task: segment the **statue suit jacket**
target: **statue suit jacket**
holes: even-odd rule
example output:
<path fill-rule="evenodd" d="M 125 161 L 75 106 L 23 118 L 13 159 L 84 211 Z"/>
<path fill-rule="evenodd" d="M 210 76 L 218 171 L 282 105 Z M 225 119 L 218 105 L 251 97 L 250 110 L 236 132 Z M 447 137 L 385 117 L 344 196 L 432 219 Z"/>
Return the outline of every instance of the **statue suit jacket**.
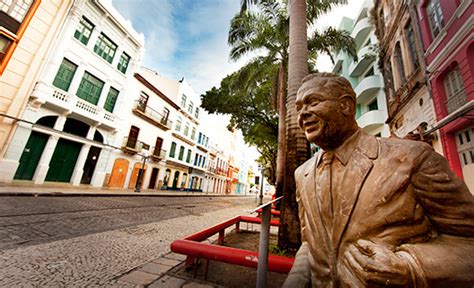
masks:
<path fill-rule="evenodd" d="M 409 140 L 376 138 L 360 131 L 344 169 L 341 183 L 333 183 L 332 193 L 338 193 L 339 201 L 335 207 L 332 233 L 327 233 L 322 220 L 321 207 L 317 200 L 320 196 L 315 183 L 316 169 L 321 153 L 310 159 L 296 170 L 295 175 L 303 245 L 310 249 L 307 258 L 311 273 L 312 287 L 357 287 L 356 279 L 347 268 L 342 259 L 348 247 L 360 239 L 368 240 L 388 246 L 405 258 L 409 264 L 416 287 L 442 287 L 448 284 L 452 287 L 472 286 L 474 282 L 474 208 L 473 197 L 464 183 L 450 169 L 446 160 L 425 143 Z M 457 282 L 452 282 L 453 275 Z"/>

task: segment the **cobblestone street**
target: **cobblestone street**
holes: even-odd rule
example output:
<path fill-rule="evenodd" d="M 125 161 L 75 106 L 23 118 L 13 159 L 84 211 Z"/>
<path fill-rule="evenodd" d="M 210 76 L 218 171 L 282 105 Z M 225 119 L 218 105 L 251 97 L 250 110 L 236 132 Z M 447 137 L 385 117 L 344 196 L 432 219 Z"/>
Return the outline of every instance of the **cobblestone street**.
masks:
<path fill-rule="evenodd" d="M 169 246 L 172 241 L 239 214 L 247 214 L 246 210 L 255 207 L 255 198 L 196 197 L 192 198 L 180 197 L 2 197 L 0 203 L 0 243 L 0 287 L 33 286 L 63 287 L 68 286 L 127 286 L 126 282 L 117 282 L 117 277 L 143 264 L 159 257 L 169 252 Z"/>

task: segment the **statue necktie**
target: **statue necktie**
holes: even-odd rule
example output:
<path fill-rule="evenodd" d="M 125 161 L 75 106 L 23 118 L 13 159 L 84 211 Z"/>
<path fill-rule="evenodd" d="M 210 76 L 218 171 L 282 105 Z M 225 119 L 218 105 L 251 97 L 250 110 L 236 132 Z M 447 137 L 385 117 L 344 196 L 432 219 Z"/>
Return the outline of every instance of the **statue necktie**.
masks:
<path fill-rule="evenodd" d="M 334 158 L 334 152 L 325 152 L 322 156 L 322 163 L 320 164 L 321 168 L 321 179 L 320 177 L 321 185 L 321 202 L 322 214 L 325 215 L 326 223 L 325 223 L 328 229 L 328 231 L 332 231 L 333 213 L 332 193 L 331 188 L 332 190 L 331 164 Z"/>

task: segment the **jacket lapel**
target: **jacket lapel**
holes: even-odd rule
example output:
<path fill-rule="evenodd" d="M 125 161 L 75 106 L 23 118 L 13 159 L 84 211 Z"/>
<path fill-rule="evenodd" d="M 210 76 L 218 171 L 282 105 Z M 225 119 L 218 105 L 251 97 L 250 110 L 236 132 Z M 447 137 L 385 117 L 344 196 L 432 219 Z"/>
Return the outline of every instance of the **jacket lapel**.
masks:
<path fill-rule="evenodd" d="M 372 168 L 373 164 L 372 160 L 376 158 L 378 153 L 378 144 L 376 138 L 362 132 L 362 133 L 357 146 L 347 164 L 339 191 L 335 191 L 339 196 L 339 210 L 338 208 L 339 215 L 335 215 L 334 220 L 333 241 L 334 247 L 339 247 L 343 234 L 346 229 L 352 213 L 356 204 L 360 191 L 366 179 L 368 174 Z"/>

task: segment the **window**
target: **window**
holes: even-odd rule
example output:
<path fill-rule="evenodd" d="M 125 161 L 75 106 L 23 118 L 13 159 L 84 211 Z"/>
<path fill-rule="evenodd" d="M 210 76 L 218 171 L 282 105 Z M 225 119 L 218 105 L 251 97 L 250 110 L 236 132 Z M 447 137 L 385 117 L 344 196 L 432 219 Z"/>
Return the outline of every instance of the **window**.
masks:
<path fill-rule="evenodd" d="M 444 25 L 443 17 L 439 0 L 432 0 L 430 1 L 429 1 L 426 8 L 426 12 L 428 17 L 428 20 L 433 37 L 435 37 L 439 34 L 441 30 Z"/>
<path fill-rule="evenodd" d="M 57 73 L 53 82 L 53 85 L 67 92 L 69 88 L 77 67 L 75 64 L 65 58 L 64 58 Z"/>
<path fill-rule="evenodd" d="M 182 118 L 178 116 L 176 123 L 175 129 L 176 131 L 180 131 L 181 128 Z"/>
<path fill-rule="evenodd" d="M 130 60 L 130 56 L 128 55 L 124 52 L 121 56 L 117 66 L 117 69 L 123 73 L 125 73 L 128 67 Z"/>
<path fill-rule="evenodd" d="M 104 109 L 107 111 L 112 113 L 114 109 L 116 103 L 117 97 L 118 99 L 119 92 L 118 90 L 112 87 L 110 87 L 110 89 L 104 105 Z"/>
<path fill-rule="evenodd" d="M 97 42 L 94 48 L 94 52 L 98 54 L 101 57 L 110 63 L 112 63 L 113 58 L 115 54 L 117 47 L 117 45 L 112 42 L 109 38 L 102 33 L 101 33 L 98 38 Z"/>
<path fill-rule="evenodd" d="M 77 92 L 77 96 L 82 99 L 87 101 L 92 104 L 97 105 L 104 83 L 104 82 L 87 72 L 85 72 Z"/>
<path fill-rule="evenodd" d="M 178 158 L 179 160 L 183 160 L 185 148 L 182 146 L 181 145 Z"/>
<path fill-rule="evenodd" d="M 183 94 L 181 100 L 181 105 L 182 107 L 186 107 L 186 103 L 187 99 L 186 95 Z"/>
<path fill-rule="evenodd" d="M 378 110 L 378 106 L 377 99 L 374 99 L 373 101 L 368 104 L 368 109 L 369 111 Z"/>
<path fill-rule="evenodd" d="M 361 77 L 364 78 L 375 75 L 374 71 L 374 67 L 372 65 L 368 71 L 367 69 L 367 72 Z"/>
<path fill-rule="evenodd" d="M 195 114 L 195 118 L 199 118 L 199 109 L 200 108 L 196 107 Z"/>
<path fill-rule="evenodd" d="M 472 126 L 456 133 L 456 143 L 459 156 L 462 166 L 470 165 L 474 165 L 474 141 L 471 140 L 474 138 L 474 126 Z"/>
<path fill-rule="evenodd" d="M 356 116 L 355 116 L 357 120 L 361 115 L 361 106 L 358 102 L 356 105 Z"/>
<path fill-rule="evenodd" d="M 202 134 L 203 133 L 199 132 L 198 137 L 198 143 L 201 144 Z"/>
<path fill-rule="evenodd" d="M 25 0 L 23 1 L 0 1 L 0 75 L 2 74 L 16 47 L 17 46 L 40 3 L 40 1 L 30 0 Z"/>
<path fill-rule="evenodd" d="M 202 167 L 204 167 L 206 162 L 206 157 L 204 157 L 203 160 Z"/>
<path fill-rule="evenodd" d="M 149 97 L 146 93 L 142 92 L 141 93 L 138 100 L 137 101 L 137 106 L 136 108 L 141 111 L 144 112 L 146 111 L 147 104 Z"/>
<path fill-rule="evenodd" d="M 447 100 L 446 103 L 448 113 L 451 113 L 462 106 L 466 103 L 466 97 L 463 84 L 457 64 L 456 64 L 453 70 L 446 75 L 444 79 L 444 83 L 445 87 Z"/>
<path fill-rule="evenodd" d="M 191 159 L 191 153 L 192 153 L 190 149 L 188 149 L 186 161 L 188 163 L 190 163 Z"/>
<path fill-rule="evenodd" d="M 413 67 L 415 70 L 419 67 L 419 63 L 416 51 L 415 37 L 413 28 L 411 24 L 412 23 L 408 23 L 405 28 L 405 33 L 407 40 L 409 50 L 411 59 L 412 64 L 413 62 Z"/>
<path fill-rule="evenodd" d="M 169 109 L 165 107 L 164 109 L 163 107 L 163 114 L 161 122 L 162 123 L 166 125 L 167 125 L 169 115 L 170 111 Z"/>
<path fill-rule="evenodd" d="M 126 146 L 131 148 L 136 149 L 138 137 L 140 129 L 139 128 L 135 126 L 131 126 L 127 140 L 126 145 Z"/>
<path fill-rule="evenodd" d="M 197 164 L 197 162 L 199 154 L 196 153 L 195 156 L 194 162 L 194 166 L 198 165 Z"/>
<path fill-rule="evenodd" d="M 191 135 L 191 139 L 194 140 L 195 140 L 196 129 L 194 126 L 192 129 Z"/>
<path fill-rule="evenodd" d="M 88 20 L 84 17 L 80 20 L 80 21 L 77 29 L 74 34 L 74 37 L 79 40 L 79 41 L 85 45 L 87 45 L 91 35 L 94 28 L 94 25 Z"/>
<path fill-rule="evenodd" d="M 191 115 L 193 112 L 193 110 L 194 106 L 192 101 L 191 100 L 188 106 L 188 111 Z"/>
<path fill-rule="evenodd" d="M 394 55 L 397 67 L 397 70 L 399 74 L 400 86 L 405 82 L 405 74 L 403 61 L 401 49 L 400 42 L 397 42 L 395 48 L 395 50 Z"/>
<path fill-rule="evenodd" d="M 186 136 L 188 136 L 189 130 L 189 124 L 190 123 L 186 122 L 183 134 Z"/>
<path fill-rule="evenodd" d="M 174 142 L 172 142 L 171 145 L 170 150 L 169 157 L 174 158 L 175 156 L 176 147 L 176 143 Z"/>

